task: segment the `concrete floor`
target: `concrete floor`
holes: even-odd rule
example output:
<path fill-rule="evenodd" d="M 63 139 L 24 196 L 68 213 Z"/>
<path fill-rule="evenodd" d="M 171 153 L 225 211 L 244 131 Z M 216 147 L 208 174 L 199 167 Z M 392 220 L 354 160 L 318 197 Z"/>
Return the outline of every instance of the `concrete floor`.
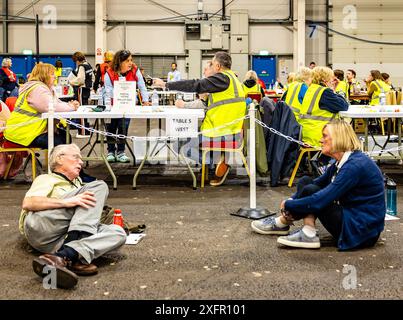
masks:
<path fill-rule="evenodd" d="M 222 187 L 193 191 L 189 176 L 180 174 L 178 170 L 165 171 L 161 169 L 160 175 L 150 174 L 147 169 L 140 178 L 138 191 L 131 190 L 132 168 L 128 165 L 120 165 L 119 189 L 110 193 L 108 204 L 122 209 L 124 217 L 136 224 L 147 224 L 146 237 L 137 245 L 125 246 L 118 252 L 98 260 L 99 274 L 92 277 L 81 277 L 77 286 L 72 290 L 47 290 L 43 288 L 41 280 L 32 272 L 31 261 L 38 253 L 32 251 L 18 231 L 18 218 L 22 199 L 29 186 L 20 175 L 14 182 L 0 182 L 0 230 L 0 299 L 208 299 L 403 299 L 403 275 L 402 271 L 403 253 L 403 220 L 386 222 L 385 230 L 374 248 L 348 252 L 338 252 L 327 232 L 318 224 L 323 247 L 319 250 L 292 249 L 279 246 L 276 242 L 276 237 L 259 235 L 251 231 L 250 220 L 229 215 L 249 203 L 249 188 L 233 177 Z M 276 211 L 281 200 L 287 198 L 292 191 L 286 187 L 273 188 L 258 186 L 258 204 Z M 398 182 L 398 202 L 401 218 L 403 210 L 403 177 L 401 166 L 386 167 Z M 88 172 L 111 183 L 102 165 L 89 168 Z M 355 289 L 342 288 L 352 274 L 352 265 L 356 270 L 357 280 Z"/>

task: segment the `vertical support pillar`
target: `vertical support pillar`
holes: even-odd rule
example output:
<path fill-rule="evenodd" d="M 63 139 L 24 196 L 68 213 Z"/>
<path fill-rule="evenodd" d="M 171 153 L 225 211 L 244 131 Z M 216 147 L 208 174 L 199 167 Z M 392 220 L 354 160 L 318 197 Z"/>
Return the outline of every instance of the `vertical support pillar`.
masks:
<path fill-rule="evenodd" d="M 294 51 L 293 49 L 294 57 L 294 71 L 296 71 L 305 65 L 305 29 L 306 17 L 305 13 L 306 7 L 306 0 L 299 0 L 294 2 L 294 17 L 297 17 L 297 19 L 294 23 Z"/>
<path fill-rule="evenodd" d="M 95 58 L 96 64 L 103 62 L 103 57 L 104 53 L 107 49 L 106 28 L 106 22 L 103 20 L 106 20 L 106 0 L 95 0 Z"/>
<path fill-rule="evenodd" d="M 8 0 L 3 0 L 3 3 L 2 10 L 5 16 L 4 15 L 3 26 L 3 46 L 2 51 L 5 53 L 9 52 L 8 51 L 8 27 L 9 11 Z"/>

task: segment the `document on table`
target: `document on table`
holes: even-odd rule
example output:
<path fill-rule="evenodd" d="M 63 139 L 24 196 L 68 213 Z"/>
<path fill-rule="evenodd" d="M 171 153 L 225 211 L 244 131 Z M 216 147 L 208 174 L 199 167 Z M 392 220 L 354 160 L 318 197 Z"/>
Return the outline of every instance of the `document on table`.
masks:
<path fill-rule="evenodd" d="M 130 245 L 134 245 L 136 244 L 147 235 L 143 233 L 132 233 L 127 236 L 126 243 L 124 244 Z"/>
<path fill-rule="evenodd" d="M 385 216 L 385 221 L 389 221 L 398 220 L 401 218 L 387 214 Z"/>

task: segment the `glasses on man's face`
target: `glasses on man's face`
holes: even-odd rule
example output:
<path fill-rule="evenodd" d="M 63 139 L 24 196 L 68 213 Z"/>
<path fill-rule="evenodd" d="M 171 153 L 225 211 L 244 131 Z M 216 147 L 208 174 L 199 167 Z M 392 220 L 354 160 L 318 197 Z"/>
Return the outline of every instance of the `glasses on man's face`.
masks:
<path fill-rule="evenodd" d="M 75 159 L 76 160 L 82 160 L 82 156 L 79 154 L 64 154 L 64 153 L 59 156 L 69 156 Z"/>

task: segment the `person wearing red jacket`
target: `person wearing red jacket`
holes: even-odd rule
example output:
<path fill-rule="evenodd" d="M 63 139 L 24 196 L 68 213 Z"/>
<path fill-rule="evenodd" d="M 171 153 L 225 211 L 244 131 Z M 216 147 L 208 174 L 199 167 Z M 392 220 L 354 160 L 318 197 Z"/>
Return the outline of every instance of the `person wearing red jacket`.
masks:
<path fill-rule="evenodd" d="M 4 102 L 9 97 L 18 97 L 18 89 L 19 87 L 16 74 L 11 70 L 12 62 L 13 61 L 9 58 L 4 58 L 2 62 L 2 67 L 0 70 L 0 99 Z"/>
<path fill-rule="evenodd" d="M 105 82 L 104 101 L 112 101 L 113 106 L 113 94 L 115 81 L 119 81 L 120 78 L 124 78 L 127 81 L 134 81 L 137 83 L 137 87 L 140 91 L 142 100 L 142 105 L 150 105 L 148 93 L 145 85 L 144 80 L 138 67 L 134 64 L 131 52 L 127 50 L 120 50 L 115 55 L 112 63 L 112 67 L 107 70 L 104 78 Z M 125 140 L 108 137 L 108 148 L 107 162 L 116 162 L 126 163 L 131 160 L 125 155 Z M 130 119 L 111 119 L 111 123 L 107 127 L 108 132 L 116 134 L 116 133 L 120 134 L 127 135 Z"/>

